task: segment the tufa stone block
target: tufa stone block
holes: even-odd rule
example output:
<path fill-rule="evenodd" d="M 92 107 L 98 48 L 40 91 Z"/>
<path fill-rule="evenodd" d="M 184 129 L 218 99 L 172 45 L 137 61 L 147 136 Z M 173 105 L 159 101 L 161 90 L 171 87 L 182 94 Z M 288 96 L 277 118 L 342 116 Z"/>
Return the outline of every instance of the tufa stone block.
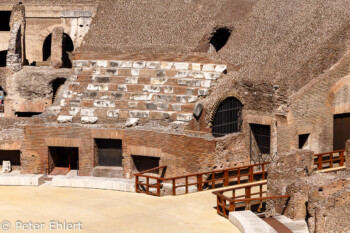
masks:
<path fill-rule="evenodd" d="M 120 110 L 118 109 L 114 110 L 108 110 L 107 113 L 107 117 L 110 118 L 118 118 L 119 116 Z"/>
<path fill-rule="evenodd" d="M 81 123 L 84 124 L 93 124 L 97 122 L 98 118 L 97 117 L 93 117 L 85 116 L 81 118 Z"/>
<path fill-rule="evenodd" d="M 139 119 L 135 118 L 128 118 L 126 121 L 126 122 L 125 126 L 128 127 L 136 126 L 138 123 Z"/>

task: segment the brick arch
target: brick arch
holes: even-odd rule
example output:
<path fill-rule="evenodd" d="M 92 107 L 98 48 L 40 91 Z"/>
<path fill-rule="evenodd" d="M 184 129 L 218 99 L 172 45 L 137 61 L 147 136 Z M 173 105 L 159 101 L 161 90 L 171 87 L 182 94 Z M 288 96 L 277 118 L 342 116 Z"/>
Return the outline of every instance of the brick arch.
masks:
<path fill-rule="evenodd" d="M 210 128 L 212 125 L 213 120 L 214 122 L 215 115 L 220 104 L 226 99 L 230 97 L 233 97 L 240 101 L 242 103 L 242 107 L 244 104 L 242 100 L 242 97 L 236 92 L 228 92 L 216 100 L 214 104 L 208 112 L 208 121 Z"/>
<path fill-rule="evenodd" d="M 42 47 L 46 38 L 53 32 L 54 28 L 58 27 L 62 27 L 62 25 L 60 24 L 54 24 L 56 25 L 52 25 L 40 31 L 38 35 L 38 42 L 41 46 Z M 71 34 L 69 33 L 71 32 L 68 32 L 64 31 L 65 34 L 69 35 L 70 38 L 72 38 Z M 74 44 L 74 41 L 73 42 Z"/>
<path fill-rule="evenodd" d="M 342 110 L 336 109 L 334 105 L 333 107 L 333 102 L 335 97 L 339 90 L 345 86 L 345 85 L 349 85 L 350 87 L 350 75 L 347 75 L 336 82 L 330 89 L 327 96 L 325 104 L 327 105 L 325 106 L 332 108 L 333 113 L 336 114 L 346 113 L 350 112 L 350 103 L 348 104 L 349 106 L 343 106 L 346 107 Z M 349 110 L 344 110 L 347 109 Z"/>

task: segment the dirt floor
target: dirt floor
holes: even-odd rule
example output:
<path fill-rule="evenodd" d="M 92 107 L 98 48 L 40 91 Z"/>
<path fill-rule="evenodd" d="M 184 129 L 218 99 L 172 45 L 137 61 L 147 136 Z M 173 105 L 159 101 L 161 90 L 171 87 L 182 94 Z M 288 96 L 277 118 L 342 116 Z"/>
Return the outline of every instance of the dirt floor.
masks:
<path fill-rule="evenodd" d="M 111 232 L 115 233 L 122 232 L 140 232 L 165 233 L 174 232 L 178 233 L 191 232 L 208 232 L 212 233 L 227 232 L 240 232 L 226 219 L 216 214 L 216 197 L 209 191 L 180 196 L 154 197 L 141 194 L 102 190 L 52 187 L 46 185 L 37 187 L 18 187 L 0 186 L 0 233 L 4 227 L 9 227 L 8 222 L 11 224 L 9 232 L 51 232 L 50 227 L 51 221 L 51 229 L 61 229 L 53 232 L 73 232 L 73 230 L 62 231 L 64 221 L 72 223 L 69 227 L 73 228 L 75 223 L 76 232 L 89 232 L 96 233 Z M 78 230 L 80 221 L 82 230 Z M 23 228 L 31 228 L 34 230 L 27 230 Z M 67 223 L 65 229 L 68 229 Z"/>

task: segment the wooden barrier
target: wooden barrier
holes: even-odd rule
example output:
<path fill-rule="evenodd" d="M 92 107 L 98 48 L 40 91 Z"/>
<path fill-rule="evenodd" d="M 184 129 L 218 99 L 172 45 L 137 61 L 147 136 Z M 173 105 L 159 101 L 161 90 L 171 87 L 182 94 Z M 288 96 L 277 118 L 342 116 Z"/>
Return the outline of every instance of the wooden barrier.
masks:
<path fill-rule="evenodd" d="M 329 152 L 322 153 L 318 154 L 315 154 L 314 165 L 316 166 L 317 170 L 321 170 L 338 167 L 343 167 L 345 162 L 345 148 L 344 150 L 340 150 Z"/>
<path fill-rule="evenodd" d="M 252 184 L 216 191 L 212 193 L 217 196 L 217 212 L 218 214 L 227 218 L 229 217 L 229 212 L 235 211 L 239 208 L 243 208 L 246 210 L 251 210 L 252 205 L 258 205 L 257 212 L 261 212 L 263 205 L 266 201 L 270 199 L 285 198 L 289 198 L 291 196 L 287 195 L 267 197 L 265 189 L 267 182 L 262 182 L 264 183 Z M 244 191 L 244 195 L 236 195 L 240 190 Z M 224 195 L 227 191 L 232 194 L 230 196 Z M 258 191 L 253 190 L 258 188 Z"/>
<path fill-rule="evenodd" d="M 231 168 L 191 174 L 180 176 L 167 178 L 161 177 L 165 175 L 166 166 L 157 167 L 140 173 L 135 174 L 135 180 L 136 192 L 149 194 L 151 195 L 160 196 L 160 191 L 162 184 L 167 182 L 172 184 L 172 195 L 177 195 L 176 188 L 185 187 L 185 193 L 189 193 L 189 186 L 195 185 L 197 187 L 197 191 L 202 191 L 206 188 L 210 188 L 225 187 L 230 185 L 239 184 L 243 182 L 252 182 L 258 180 L 264 180 L 267 178 L 266 165 L 270 163 L 262 163 L 251 165 Z M 158 174 L 150 175 L 145 173 L 156 172 L 158 170 Z M 154 189 L 157 191 L 150 191 L 150 189 Z M 162 176 L 159 173 L 162 169 Z"/>

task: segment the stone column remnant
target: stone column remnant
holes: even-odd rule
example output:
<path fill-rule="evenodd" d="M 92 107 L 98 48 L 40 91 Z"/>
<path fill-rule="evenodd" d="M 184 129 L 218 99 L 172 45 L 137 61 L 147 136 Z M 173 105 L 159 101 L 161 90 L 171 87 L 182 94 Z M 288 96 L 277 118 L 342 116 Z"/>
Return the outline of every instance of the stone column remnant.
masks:
<path fill-rule="evenodd" d="M 56 68 L 58 68 L 62 66 L 62 58 L 63 54 L 62 50 L 63 40 L 64 29 L 61 27 L 57 27 L 53 29 L 52 35 L 51 54 L 51 65 Z"/>

